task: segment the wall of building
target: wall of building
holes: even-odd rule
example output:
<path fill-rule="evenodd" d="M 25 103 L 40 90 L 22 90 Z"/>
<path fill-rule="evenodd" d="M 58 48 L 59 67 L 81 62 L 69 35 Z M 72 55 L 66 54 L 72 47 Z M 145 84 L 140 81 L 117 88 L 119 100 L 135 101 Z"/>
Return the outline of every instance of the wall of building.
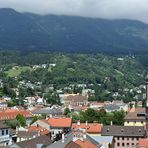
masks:
<path fill-rule="evenodd" d="M 115 142 L 115 148 L 131 148 L 136 147 L 137 144 L 139 140 L 139 138 L 135 137 L 116 137 L 114 138 Z"/>
<path fill-rule="evenodd" d="M 146 123 L 147 122 L 139 121 L 125 121 L 124 124 L 124 126 L 144 126 Z"/>
<path fill-rule="evenodd" d="M 5 146 L 11 144 L 12 140 L 9 134 L 9 132 L 10 134 L 9 129 L 0 129 L 0 146 Z"/>

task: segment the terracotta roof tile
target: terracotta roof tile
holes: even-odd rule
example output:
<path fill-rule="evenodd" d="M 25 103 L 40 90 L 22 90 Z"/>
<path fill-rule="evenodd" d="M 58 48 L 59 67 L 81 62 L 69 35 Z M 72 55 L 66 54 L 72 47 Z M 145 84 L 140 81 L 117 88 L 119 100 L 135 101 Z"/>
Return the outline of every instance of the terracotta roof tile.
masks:
<path fill-rule="evenodd" d="M 58 118 L 50 118 L 47 120 L 49 125 L 53 127 L 71 127 L 72 123 L 72 119 L 71 118 L 67 118 L 63 117 L 64 118 L 60 117 L 56 117 Z"/>
<path fill-rule="evenodd" d="M 0 112 L 0 120 L 6 120 L 15 119 L 18 114 L 20 114 L 24 116 L 25 117 L 31 117 L 32 116 L 31 112 L 24 110 L 15 110 L 17 111 L 9 112 Z"/>
<path fill-rule="evenodd" d="M 76 95 L 74 96 L 71 95 L 67 96 L 68 97 L 64 100 L 74 101 L 72 102 L 77 102 L 88 101 L 88 98 L 85 96 L 80 95 Z"/>
<path fill-rule="evenodd" d="M 71 141 L 64 147 L 67 148 L 81 148 L 81 146 L 72 141 Z"/>
<path fill-rule="evenodd" d="M 98 123 L 88 123 L 86 126 L 86 123 L 80 123 L 80 125 L 76 124 L 78 123 L 73 123 L 72 126 L 73 129 L 80 129 L 78 128 L 86 129 L 86 132 L 89 133 L 101 133 L 102 125 Z"/>
<path fill-rule="evenodd" d="M 41 135 L 45 135 L 49 133 L 50 132 L 46 129 L 40 126 L 31 126 L 27 129 L 30 131 L 36 131 L 40 132 Z"/>
<path fill-rule="evenodd" d="M 138 148 L 148 148 L 148 139 L 144 138 L 143 139 L 139 139 L 139 142 L 137 146 L 135 147 Z"/>
<path fill-rule="evenodd" d="M 87 140 L 82 141 L 80 140 L 76 140 L 75 143 L 79 145 L 83 148 L 98 148 L 97 145 L 94 144 Z"/>

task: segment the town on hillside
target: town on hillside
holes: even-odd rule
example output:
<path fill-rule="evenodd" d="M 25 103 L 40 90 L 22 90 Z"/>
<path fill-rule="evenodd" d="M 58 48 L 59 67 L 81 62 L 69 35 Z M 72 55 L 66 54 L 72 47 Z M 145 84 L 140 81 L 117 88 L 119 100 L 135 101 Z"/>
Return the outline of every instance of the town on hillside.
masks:
<path fill-rule="evenodd" d="M 10 107 L 8 103 L 11 98 L 5 97 L 0 98 L 0 147 L 21 148 L 89 148 L 147 148 L 148 144 L 148 82 L 145 85 L 145 101 L 131 102 L 125 104 L 123 100 L 103 101 L 105 102 L 89 101 L 88 98 L 88 93 L 95 93 L 91 90 L 84 89 L 81 94 L 79 93 L 75 94 L 73 93 L 69 93 L 61 94 L 60 99 L 61 104 L 53 105 L 48 103 L 44 97 L 40 96 L 28 97 L 30 96 L 24 98 L 24 105 L 17 105 Z"/>

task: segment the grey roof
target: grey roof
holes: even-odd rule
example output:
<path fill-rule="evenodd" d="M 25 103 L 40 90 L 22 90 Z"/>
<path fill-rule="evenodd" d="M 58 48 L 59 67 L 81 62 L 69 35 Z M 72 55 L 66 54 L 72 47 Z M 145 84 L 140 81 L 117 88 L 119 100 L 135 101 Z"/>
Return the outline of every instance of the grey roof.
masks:
<path fill-rule="evenodd" d="M 52 141 L 51 141 L 49 136 L 45 135 L 41 135 L 43 136 L 40 136 L 36 138 L 29 140 L 16 143 L 13 147 L 13 144 L 12 147 L 21 148 L 35 148 L 38 146 L 36 145 L 41 145 L 45 147 L 45 146 L 49 145 Z"/>
<path fill-rule="evenodd" d="M 4 122 L 0 121 L 0 129 L 9 128 Z"/>
<path fill-rule="evenodd" d="M 124 120 L 127 121 L 134 121 L 132 120 L 137 121 L 141 120 L 139 121 L 145 121 L 145 119 L 146 121 L 145 116 L 142 116 L 139 114 L 144 114 L 143 115 L 146 113 L 145 108 L 134 108 L 136 109 L 132 112 L 127 112 L 129 113 L 125 116 Z M 137 116 L 139 115 L 141 116 Z"/>
<path fill-rule="evenodd" d="M 105 136 L 119 136 L 134 137 L 132 136 L 136 137 L 134 136 L 139 137 L 143 137 L 145 136 L 145 132 L 144 127 L 140 126 L 141 127 L 137 126 L 103 126 L 102 131 L 102 135 Z"/>
<path fill-rule="evenodd" d="M 97 136 L 90 135 L 90 137 L 99 143 L 105 142 L 110 143 L 112 143 L 113 139 L 113 136 L 99 136 L 101 135 Z"/>
<path fill-rule="evenodd" d="M 70 133 L 69 134 L 65 136 L 65 139 L 63 144 L 62 140 L 60 140 L 51 144 L 48 146 L 46 147 L 49 148 L 64 148 L 69 142 L 73 140 L 73 135 L 74 134 Z"/>
<path fill-rule="evenodd" d="M 17 136 L 17 137 L 21 137 L 20 138 L 22 137 L 25 138 L 23 137 L 28 138 L 35 136 L 38 136 L 38 132 L 36 131 L 18 131 Z"/>
<path fill-rule="evenodd" d="M 121 109 L 120 108 L 120 106 L 118 105 L 107 105 L 103 108 L 110 111 L 113 111 Z"/>
<path fill-rule="evenodd" d="M 46 147 L 49 148 L 63 148 L 72 141 L 73 141 L 73 138 L 74 136 L 72 132 L 71 132 L 65 136 L 65 140 L 63 144 L 62 141 L 63 140 L 56 141 L 58 142 L 53 143 Z M 92 142 L 93 143 L 99 147 L 97 148 L 100 148 L 100 143 L 97 141 L 96 141 L 93 139 L 88 135 L 86 135 L 86 140 L 88 140 Z"/>
<path fill-rule="evenodd" d="M 59 108 L 42 108 L 44 109 L 40 109 L 34 112 L 34 114 L 48 114 L 57 115 L 61 115 L 62 114 L 62 110 Z"/>

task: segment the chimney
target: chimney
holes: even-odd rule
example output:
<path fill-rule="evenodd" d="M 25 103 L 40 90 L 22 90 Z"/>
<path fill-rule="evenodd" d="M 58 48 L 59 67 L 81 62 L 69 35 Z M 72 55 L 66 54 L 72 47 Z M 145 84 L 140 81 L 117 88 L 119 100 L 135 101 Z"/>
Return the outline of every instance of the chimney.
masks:
<path fill-rule="evenodd" d="M 110 123 L 112 127 L 113 123 L 113 122 L 111 121 Z"/>
<path fill-rule="evenodd" d="M 77 125 L 80 125 L 80 120 L 78 120 L 77 123 Z"/>
<path fill-rule="evenodd" d="M 65 140 L 65 136 L 63 132 L 62 137 L 62 142 L 63 144 Z"/>
<path fill-rule="evenodd" d="M 18 134 L 19 129 L 16 125 L 16 134 Z"/>
<path fill-rule="evenodd" d="M 87 127 L 88 123 L 87 120 L 85 124 Z"/>

